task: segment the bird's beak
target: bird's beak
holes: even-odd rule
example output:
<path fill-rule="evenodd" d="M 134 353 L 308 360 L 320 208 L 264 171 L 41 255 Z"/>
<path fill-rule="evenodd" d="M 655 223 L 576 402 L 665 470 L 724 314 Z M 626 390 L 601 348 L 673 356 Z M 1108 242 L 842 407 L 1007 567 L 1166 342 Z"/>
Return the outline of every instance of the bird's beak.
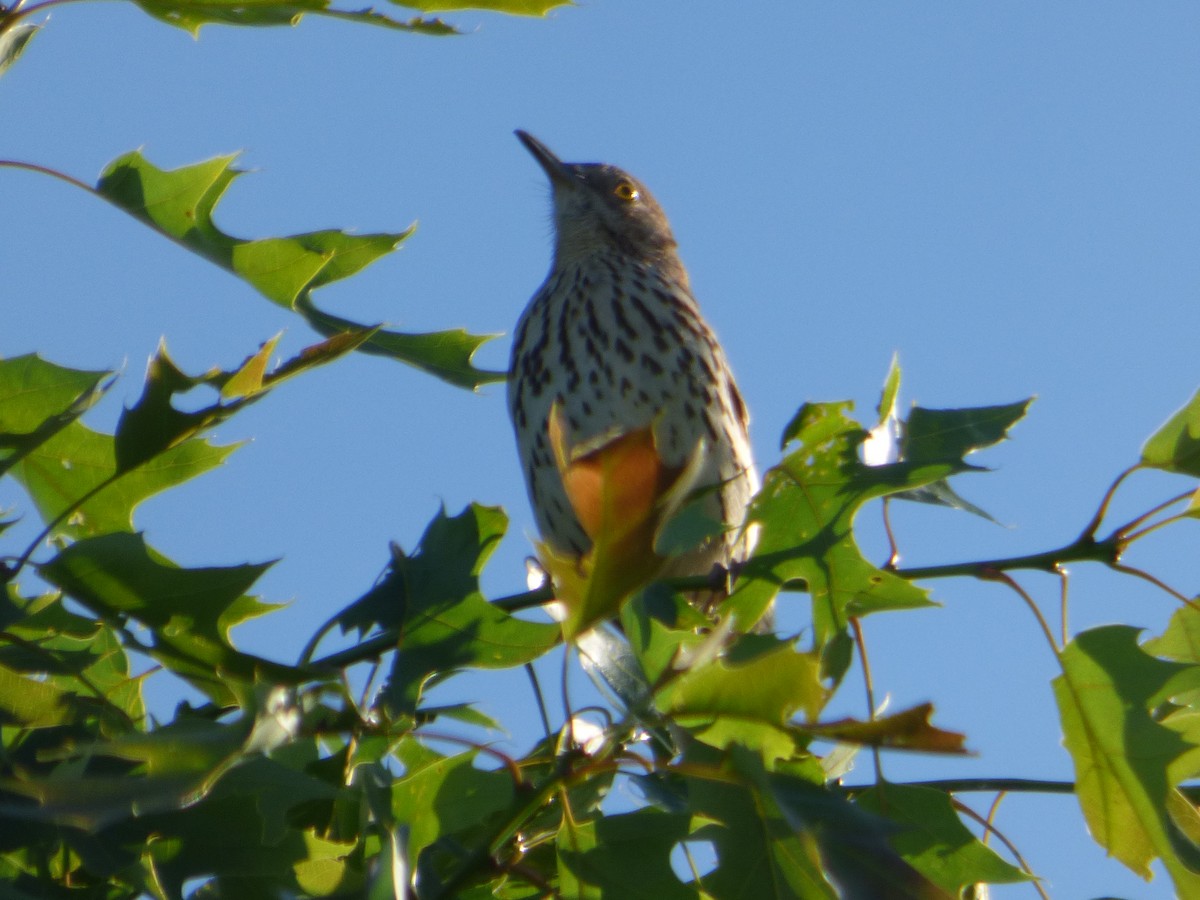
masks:
<path fill-rule="evenodd" d="M 525 131 L 517 129 L 514 133 L 526 148 L 534 157 L 545 172 L 555 187 L 569 185 L 572 181 L 571 171 L 561 160 L 540 141 Z"/>

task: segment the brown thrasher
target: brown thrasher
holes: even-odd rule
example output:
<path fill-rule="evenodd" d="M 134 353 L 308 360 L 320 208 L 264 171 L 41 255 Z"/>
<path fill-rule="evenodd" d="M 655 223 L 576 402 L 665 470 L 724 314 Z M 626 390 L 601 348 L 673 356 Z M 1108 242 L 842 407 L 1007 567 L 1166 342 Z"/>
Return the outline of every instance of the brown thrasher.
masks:
<path fill-rule="evenodd" d="M 659 567 L 658 575 L 709 575 L 717 565 L 727 568 L 745 559 L 751 542 L 743 525 L 748 501 L 759 486 L 747 433 L 748 414 L 719 343 L 698 309 L 665 214 L 643 185 L 624 171 L 606 164 L 565 164 L 531 134 L 515 132 L 546 173 L 552 186 L 556 246 L 550 273 L 521 316 L 516 329 L 509 374 L 508 401 L 530 499 L 542 538 L 556 554 L 581 556 L 591 548 L 603 499 L 589 495 L 588 449 L 599 455 L 619 445 L 616 473 L 622 503 L 652 508 L 685 470 L 707 517 L 725 526 L 723 532 Z M 564 488 L 561 450 L 556 444 L 585 451 Z"/>

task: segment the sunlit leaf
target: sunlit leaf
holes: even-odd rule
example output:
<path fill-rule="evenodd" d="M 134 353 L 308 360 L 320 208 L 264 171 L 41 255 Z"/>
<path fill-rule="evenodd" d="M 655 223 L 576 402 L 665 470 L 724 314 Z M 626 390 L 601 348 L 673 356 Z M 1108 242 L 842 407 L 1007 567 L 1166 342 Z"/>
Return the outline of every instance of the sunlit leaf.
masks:
<path fill-rule="evenodd" d="M 1077 795 L 1092 836 L 1106 850 L 1143 878 L 1151 877 L 1150 862 L 1161 858 L 1181 898 L 1200 897 L 1200 849 L 1190 841 L 1166 810 L 1175 790 L 1167 774 L 1172 763 L 1192 748 L 1178 734 L 1154 720 L 1149 711 L 1170 681 L 1189 667 L 1149 657 L 1137 644 L 1137 629 L 1118 624 L 1082 632 L 1060 654 L 1064 673 L 1053 682 L 1067 747 L 1075 766 Z"/>
<path fill-rule="evenodd" d="M 39 707 L 36 718 L 27 722 L 31 727 L 70 722 L 94 721 L 102 731 L 123 730 L 142 720 L 145 712 L 141 696 L 141 678 L 131 676 L 128 659 L 112 629 L 101 622 L 70 612 L 58 596 L 48 595 L 28 602 L 9 588 L 17 614 L 4 628 L 9 640 L 0 643 L 0 667 L 38 679 L 26 690 L 0 691 L 0 707 L 13 703 L 23 707 L 41 696 L 53 700 L 51 707 Z"/>
<path fill-rule="evenodd" d="M 856 805 L 902 826 L 889 839 L 890 844 L 913 867 L 956 898 L 966 886 L 976 884 L 1012 883 L 1031 880 L 1030 876 L 1006 862 L 968 830 L 955 812 L 948 794 L 934 789 L 886 784 L 861 793 L 855 800 Z"/>
<path fill-rule="evenodd" d="M 693 815 L 702 823 L 691 835 L 691 839 L 711 842 L 717 854 L 718 866 L 703 877 L 703 888 L 713 897 L 816 898 L 835 900 L 840 895 L 825 874 L 817 836 L 812 829 L 794 827 L 773 803 L 763 803 L 760 793 L 749 785 L 724 778 L 695 778 L 686 778 L 688 803 Z"/>
<path fill-rule="evenodd" d="M 109 372 L 68 369 L 45 361 L 32 354 L 0 361 L 0 475 L 5 472 L 27 455 L 50 439 L 89 409 L 102 394 L 106 386 L 101 384 Z"/>
<path fill-rule="evenodd" d="M 39 25 L 28 23 L 18 23 L 0 33 L 0 77 L 4 74 L 16 61 L 30 41 L 40 29 Z"/>
<path fill-rule="evenodd" d="M 1200 390 L 1198 390 L 1184 407 L 1179 410 L 1147 440 L 1142 449 L 1141 464 L 1151 467 L 1193 476 L 1200 476 Z"/>
<path fill-rule="evenodd" d="M 407 853 L 414 860 L 438 840 L 450 840 L 465 846 L 485 837 L 491 820 L 513 806 L 517 793 L 511 774 L 505 769 L 486 771 L 475 766 L 476 754 L 468 753 L 447 757 L 430 750 L 411 740 L 400 743 L 396 755 L 404 766 L 404 775 L 393 783 L 390 793 L 394 820 L 407 832 Z M 422 865 L 439 867 L 439 862 L 427 858 Z"/>
<path fill-rule="evenodd" d="M 69 509 L 72 516 L 56 526 L 56 533 L 78 537 L 133 530 L 133 511 L 145 499 L 163 490 L 186 481 L 221 464 L 237 445 L 218 447 L 201 440 L 187 441 L 174 447 L 134 470 L 114 479 L 118 475 L 114 438 L 73 421 L 47 441 L 33 450 L 13 468 L 12 473 L 29 494 L 44 520 L 50 522 Z"/>
<path fill-rule="evenodd" d="M 335 281 L 347 278 L 398 247 L 414 231 L 357 235 L 331 230 L 255 240 L 238 239 L 218 228 L 213 219 L 217 204 L 241 171 L 233 167 L 235 156 L 224 156 L 173 170 L 160 170 L 136 151 L 115 159 L 103 172 L 96 188 L 98 194 L 160 233 L 241 278 L 270 300 L 300 313 L 324 334 L 372 331 L 367 345 L 373 353 L 389 356 L 425 370 L 454 384 L 471 388 L 504 378 L 506 374 L 475 369 L 469 361 L 477 347 L 488 339 L 456 331 L 425 334 L 405 334 L 374 329 L 321 312 L 312 304 L 311 291 Z M 239 3 L 237 8 L 256 8 Z"/>
<path fill-rule="evenodd" d="M 464 10 L 485 10 L 513 14 L 533 16 L 542 16 L 548 11 L 560 6 L 571 5 L 572 0 L 395 0 L 399 5 L 427 12 L 440 12 Z"/>
<path fill-rule="evenodd" d="M 96 187 L 100 196 L 206 259 L 244 279 L 267 298 L 283 306 L 293 307 L 302 293 L 354 273 L 395 249 L 411 232 L 353 235 L 337 231 L 320 231 L 279 238 L 252 240 L 238 239 L 220 230 L 213 220 L 214 210 L 227 189 L 242 172 L 232 167 L 236 156 L 224 156 L 174 170 L 160 170 L 136 151 L 120 156 L 106 167 Z"/>
<path fill-rule="evenodd" d="M 820 682 L 818 663 L 812 656 L 795 651 L 788 642 L 761 635 L 744 635 L 729 653 L 703 665 L 687 669 L 658 693 L 657 703 L 661 710 L 685 722 L 694 717 L 725 716 L 782 726 L 796 712 L 802 710 L 811 717 L 815 717 L 826 700 L 826 692 Z"/>
<path fill-rule="evenodd" d="M 438 36 L 456 33 L 455 29 L 440 20 L 417 17 L 404 21 L 393 19 L 370 8 L 352 10 L 335 7 L 330 0 L 134 0 L 145 12 L 167 23 L 184 29 L 195 35 L 204 24 L 222 24 L 242 26 L 289 26 L 298 24 L 305 14 L 319 15 L 416 33 Z"/>
<path fill-rule="evenodd" d="M 357 348 L 373 334 L 373 329 L 343 333 L 303 350 L 271 371 L 268 366 L 279 337 L 267 341 L 238 367 L 229 371 L 215 370 L 196 376 L 184 374 L 171 359 L 163 342 L 150 361 L 142 395 L 134 406 L 123 411 L 115 435 L 115 448 L 118 471 L 130 471 L 226 420 L 246 406 L 262 398 L 277 384 L 316 366 L 330 362 Z M 185 412 L 172 405 L 175 397 L 201 387 L 212 389 L 220 397 L 214 404 Z"/>
<path fill-rule="evenodd" d="M 950 462 L 922 465 L 907 462 L 867 467 L 858 457 L 858 446 L 866 432 L 846 415 L 848 404 L 808 404 L 802 409 L 785 431 L 785 441 L 796 441 L 799 446 L 765 474 L 763 488 L 750 507 L 749 517 L 762 526 L 755 554 L 745 568 L 728 605 L 748 621 L 756 621 L 784 584 L 802 582 L 813 598 L 814 648 L 823 655 L 824 674 L 838 679 L 850 658 L 841 654 L 834 663 L 828 651 L 844 638 L 848 616 L 929 605 L 927 592 L 865 560 L 851 532 L 855 515 L 868 500 L 931 483 L 957 469 Z"/>

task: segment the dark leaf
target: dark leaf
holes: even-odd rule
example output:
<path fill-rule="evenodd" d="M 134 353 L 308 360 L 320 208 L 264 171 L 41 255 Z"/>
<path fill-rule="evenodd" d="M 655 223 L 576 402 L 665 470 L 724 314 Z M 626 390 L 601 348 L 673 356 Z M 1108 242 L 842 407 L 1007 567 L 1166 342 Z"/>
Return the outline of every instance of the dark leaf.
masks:
<path fill-rule="evenodd" d="M 229 630 L 236 624 L 274 609 L 245 594 L 270 564 L 215 568 L 181 569 L 148 547 L 140 535 L 118 533 L 75 542 L 37 570 L 40 576 L 107 620 L 131 618 L 153 630 L 152 656 L 224 706 L 237 703 L 230 683 L 233 678 L 248 683 L 262 677 L 280 683 L 294 683 L 313 677 L 306 672 L 240 652 L 230 643 Z"/>

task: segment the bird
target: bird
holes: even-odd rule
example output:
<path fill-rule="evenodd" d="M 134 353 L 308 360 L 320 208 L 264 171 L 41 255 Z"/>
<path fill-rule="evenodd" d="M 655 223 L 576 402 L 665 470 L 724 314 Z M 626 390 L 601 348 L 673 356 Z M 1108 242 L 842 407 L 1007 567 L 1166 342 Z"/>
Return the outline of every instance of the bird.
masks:
<path fill-rule="evenodd" d="M 749 414 L 720 343 L 699 309 L 665 212 L 644 185 L 624 170 L 608 164 L 563 162 L 545 144 L 521 129 L 516 136 L 548 176 L 552 192 L 554 251 L 549 273 L 521 315 L 515 328 L 506 396 L 528 494 L 542 540 L 555 554 L 579 557 L 591 550 L 598 515 L 582 508 L 578 485 L 566 485 L 560 444 L 583 451 L 620 445 L 617 473 L 621 503 L 654 505 L 686 471 L 689 491 L 707 518 L 721 525 L 697 547 L 662 561 L 660 576 L 707 576 L 735 570 L 752 550 L 753 528 L 746 528 L 747 504 L 760 485 L 748 434 Z M 714 589 L 702 603 L 710 607 L 723 593 Z"/>

